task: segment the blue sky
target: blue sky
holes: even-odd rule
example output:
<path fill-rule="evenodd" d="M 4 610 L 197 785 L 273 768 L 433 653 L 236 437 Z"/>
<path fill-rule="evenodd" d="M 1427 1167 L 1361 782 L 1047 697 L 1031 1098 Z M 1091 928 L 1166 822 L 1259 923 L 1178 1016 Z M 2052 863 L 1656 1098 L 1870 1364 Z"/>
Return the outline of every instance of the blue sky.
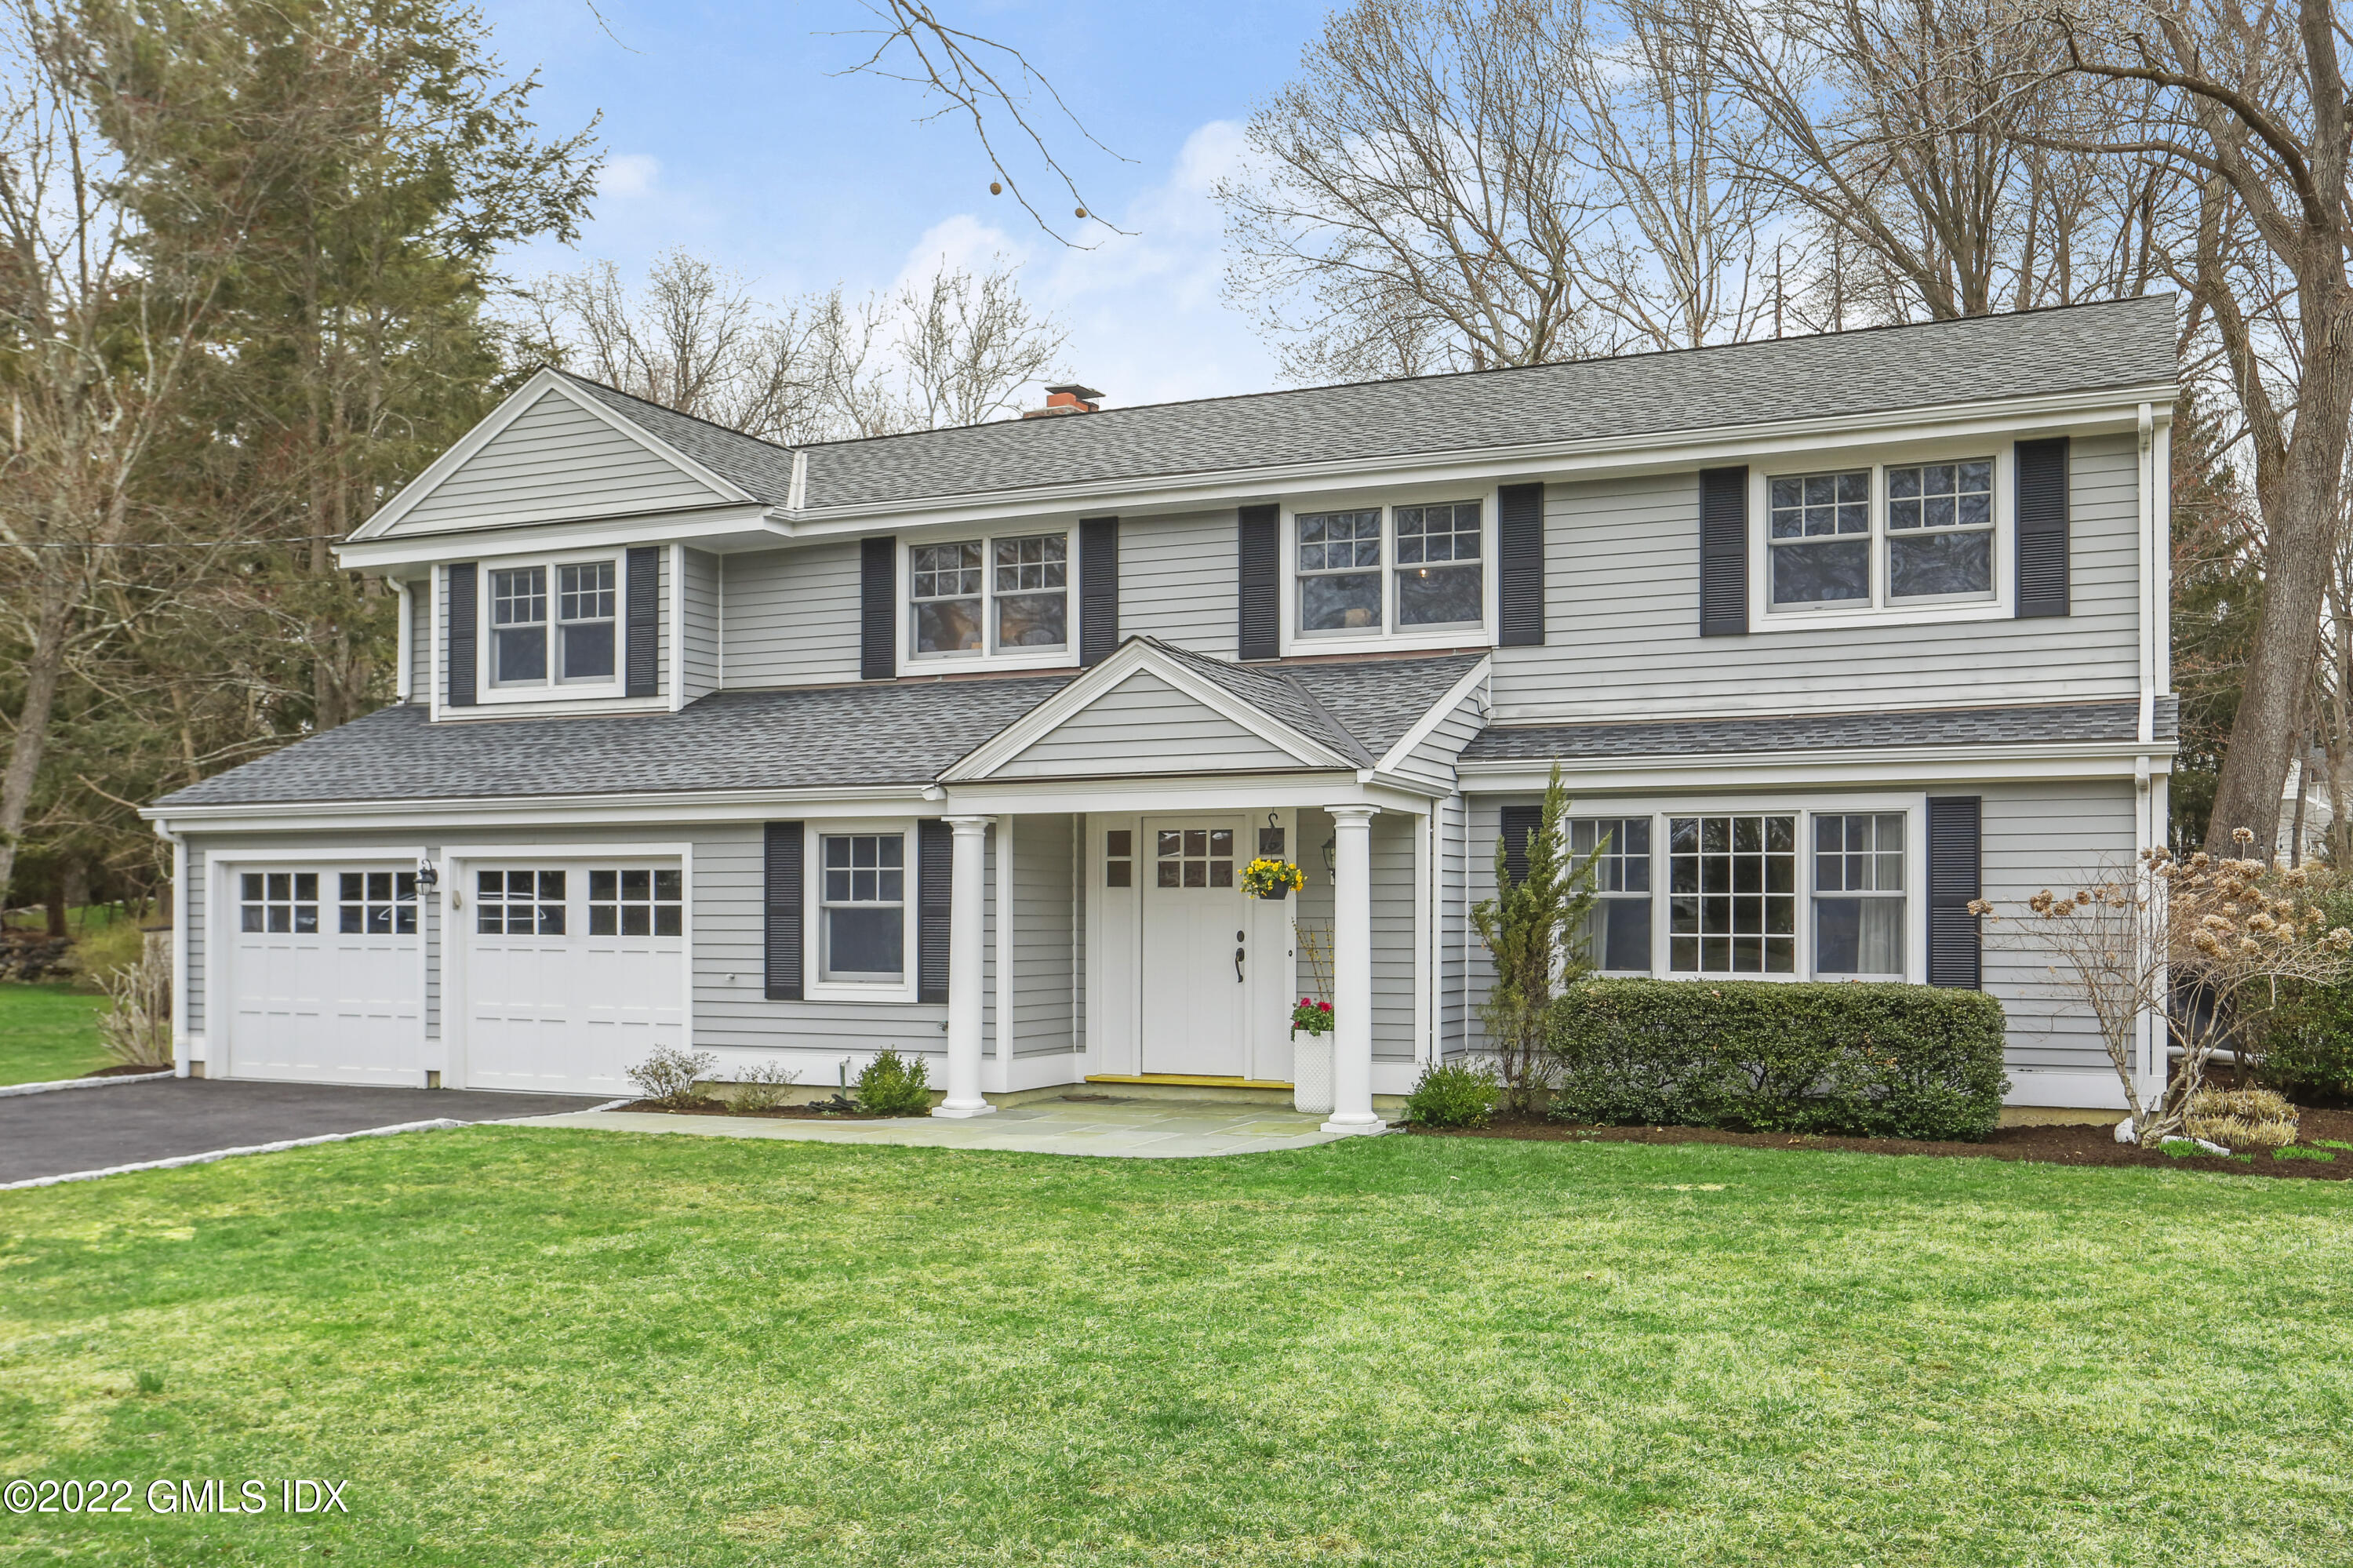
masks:
<path fill-rule="evenodd" d="M 845 283 L 857 292 L 930 272 L 941 256 L 977 262 L 998 251 L 1021 263 L 1024 290 L 1069 324 L 1068 369 L 1123 404 L 1259 389 L 1273 383 L 1272 357 L 1247 319 L 1221 302 L 1221 222 L 1208 188 L 1238 156 L 1240 129 L 1252 104 L 1288 79 L 1327 3 L 1139 5 L 1113 0 L 938 0 L 943 18 L 1021 48 L 1054 82 L 1090 131 L 1127 163 L 1092 149 L 1064 125 L 1054 141 L 1093 203 L 1134 237 L 1105 237 L 1092 251 L 1070 251 L 1040 233 L 1009 196 L 988 196 L 989 168 L 967 128 L 947 118 L 929 123 L 915 89 L 870 77 L 833 75 L 865 51 L 847 31 L 872 24 L 859 0 L 807 0 L 776 5 L 598 0 L 609 37 L 584 0 L 488 0 L 483 11 L 510 72 L 541 69 L 535 115 L 548 132 L 575 129 L 598 110 L 610 168 L 579 247 L 534 246 L 510 260 L 522 278 L 605 257 L 633 275 L 672 243 L 733 268 L 771 298 Z"/>

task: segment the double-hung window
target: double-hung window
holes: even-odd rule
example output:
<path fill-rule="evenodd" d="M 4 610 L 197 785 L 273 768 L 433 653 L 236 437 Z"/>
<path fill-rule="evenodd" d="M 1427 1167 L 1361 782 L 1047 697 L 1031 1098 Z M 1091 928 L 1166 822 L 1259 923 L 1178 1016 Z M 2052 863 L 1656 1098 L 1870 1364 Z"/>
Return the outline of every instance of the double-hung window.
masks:
<path fill-rule="evenodd" d="M 1297 632 L 1303 639 L 1366 637 L 1480 627 L 1484 620 L 1483 507 L 1477 500 L 1377 508 L 1303 513 L 1296 514 L 1294 569 Z"/>
<path fill-rule="evenodd" d="M 1788 974 L 1796 970 L 1797 819 L 1793 814 L 1740 814 L 1669 816 L 1670 904 L 1669 942 L 1672 972 Z"/>
<path fill-rule="evenodd" d="M 1997 462 L 1989 456 L 1926 462 L 1898 462 L 1767 478 L 1766 583 L 1771 610 L 1797 613 L 1819 609 L 1882 609 L 1993 599 L 1996 596 Z"/>
<path fill-rule="evenodd" d="M 909 611 L 913 652 L 918 657 L 1048 652 L 1070 647 L 1069 535 L 1054 533 L 913 546 L 909 553 Z"/>
<path fill-rule="evenodd" d="M 903 981 L 905 937 L 905 836 L 898 832 L 824 834 L 820 836 L 819 903 L 821 974 L 828 980 L 896 984 Z"/>
<path fill-rule="evenodd" d="M 1900 813 L 1817 813 L 1813 818 L 1815 879 L 1814 969 L 1820 974 L 1900 977 L 1905 973 L 1905 816 Z"/>
<path fill-rule="evenodd" d="M 504 688 L 572 683 L 608 684 L 617 679 L 618 647 L 618 599 L 617 562 L 606 560 L 494 568 L 488 573 L 491 686 Z"/>
<path fill-rule="evenodd" d="M 1608 819 L 1572 819 L 1567 822 L 1568 850 L 1576 863 L 1593 856 L 1597 900 L 1580 934 L 1583 958 L 1596 969 L 1605 972 L 1649 974 L 1651 969 L 1651 821 L 1648 816 Z"/>

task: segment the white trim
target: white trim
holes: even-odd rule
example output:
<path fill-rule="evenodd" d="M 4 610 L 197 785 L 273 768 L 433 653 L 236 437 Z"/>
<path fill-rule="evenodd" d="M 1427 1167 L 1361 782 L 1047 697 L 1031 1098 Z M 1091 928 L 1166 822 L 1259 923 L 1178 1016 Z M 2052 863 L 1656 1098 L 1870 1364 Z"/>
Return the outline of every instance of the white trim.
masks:
<path fill-rule="evenodd" d="M 518 861 L 536 863 L 676 859 L 681 869 L 683 897 L 681 944 L 681 1042 L 689 1050 L 694 1043 L 694 948 L 696 906 L 693 844 L 690 842 L 613 843 L 544 842 L 522 844 L 444 845 L 440 869 L 438 917 L 441 946 L 440 1035 L 444 1053 L 443 1085 L 454 1088 L 470 1087 L 468 1032 L 467 959 L 471 944 L 464 938 L 474 934 L 465 923 L 461 888 L 467 865 L 487 861 Z"/>
<path fill-rule="evenodd" d="M 37 1178 L 0 1184 L 0 1191 L 16 1191 L 95 1180 L 110 1176 L 145 1171 L 178 1168 L 217 1161 L 229 1158 L 418 1131 L 460 1128 L 470 1124 L 449 1118 L 437 1118 L 352 1131 L 277 1141 Z"/>
<path fill-rule="evenodd" d="M 195 1054 L 188 1027 L 190 944 L 194 921 L 191 908 L 189 878 L 190 849 L 184 837 L 159 821 L 154 824 L 155 832 L 172 846 L 172 911 L 170 1025 L 174 1050 L 174 1071 L 177 1076 L 187 1077 Z"/>
<path fill-rule="evenodd" d="M 920 952 L 919 934 L 920 859 L 916 817 L 804 818 L 803 950 L 804 954 L 803 1001 L 912 1004 L 918 1000 Z M 823 842 L 826 836 L 894 835 L 901 837 L 902 860 L 902 978 L 898 982 L 825 980 L 822 877 Z"/>
<path fill-rule="evenodd" d="M 607 408 L 598 401 L 579 392 L 558 372 L 543 368 L 378 510 L 350 536 L 353 543 L 382 538 L 492 440 L 553 391 L 717 493 L 722 499 L 743 503 L 758 499 L 637 425 Z"/>
<path fill-rule="evenodd" d="M 1376 773 L 1391 773 L 1398 769 L 1437 729 L 1451 716 L 1461 703 L 1488 681 L 1493 671 L 1493 657 L 1490 653 L 1446 692 L 1375 764 Z"/>
<path fill-rule="evenodd" d="M 2121 1081 L 2114 1072 L 2056 1071 L 2018 1067 L 2007 1069 L 2010 1086 L 2003 1097 L 2004 1106 L 2037 1107 L 2122 1111 L 2126 1106 Z"/>
<path fill-rule="evenodd" d="M 1354 769 L 1356 762 L 1321 742 L 1303 735 L 1204 678 L 1149 639 L 1133 638 L 1113 654 L 987 740 L 938 776 L 941 782 L 950 784 L 985 780 L 1138 672 L 1149 673 L 1307 767 Z"/>
<path fill-rule="evenodd" d="M 1789 453 L 1778 468 L 1758 463 L 1750 470 L 1747 540 L 1751 629 L 1759 631 L 1923 625 L 2015 619 L 2014 440 L 1876 440 L 1837 443 Z M 1993 461 L 1991 591 L 1980 596 L 1897 600 L 1887 590 L 1889 468 L 1988 458 Z M 1771 577 L 1775 546 L 1770 536 L 1770 482 L 1775 478 L 1864 468 L 1869 472 L 1869 599 L 1780 606 L 1771 600 Z"/>
<path fill-rule="evenodd" d="M 969 541 L 970 529 L 934 529 L 894 536 L 894 578 L 897 672 L 901 677 L 985 671 L 1000 672 L 1072 668 L 1080 662 L 1082 641 L 1081 546 L 1077 524 L 1017 523 L 982 532 L 981 594 L 982 649 L 978 652 L 920 653 L 915 649 L 914 602 L 912 597 L 912 557 L 914 548 Z M 1040 537 L 1060 534 L 1065 543 L 1065 643 L 1059 647 L 1008 652 L 996 648 L 993 545 L 1000 538 Z"/>
<path fill-rule="evenodd" d="M 476 603 L 476 708 L 489 708 L 521 705 L 547 705 L 567 713 L 579 704 L 605 704 L 631 700 L 627 698 L 628 597 L 627 554 L 602 550 L 574 550 L 547 555 L 505 556 L 478 559 Z M 566 565 L 609 564 L 613 567 L 615 606 L 613 630 L 614 675 L 606 681 L 564 681 L 557 678 L 561 657 L 560 569 Z M 494 597 L 490 579 L 499 571 L 527 570 L 535 567 L 546 570 L 546 618 L 543 623 L 547 674 L 542 682 L 499 684 L 493 680 L 497 659 L 491 618 Z"/>
<path fill-rule="evenodd" d="M 996 816 L 992 849 L 995 858 L 995 952 L 994 1026 L 984 1070 L 1000 1093 L 1009 1087 L 1008 1071 L 1015 1048 L 1015 940 L 1014 855 L 1015 819 L 1010 813 Z"/>
<path fill-rule="evenodd" d="M 395 696 L 396 702 L 406 703 L 412 695 L 413 631 L 412 597 L 410 584 L 405 580 L 396 580 L 394 585 L 397 619 L 396 646 Z"/>
<path fill-rule="evenodd" d="M 46 1081 L 0 1086 L 0 1097 L 14 1097 L 41 1094 L 107 1087 L 151 1082 L 177 1075 L 173 1067 L 161 1067 L 142 1074 Z"/>
<path fill-rule="evenodd" d="M 572 521 L 485 523 L 365 543 L 344 542 L 335 546 L 339 564 L 347 569 L 378 571 L 464 558 L 486 549 L 507 553 L 577 549 L 607 549 L 677 541 L 718 551 L 728 546 L 747 549 L 776 548 L 797 543 L 777 511 L 758 503 L 717 502 L 704 507 L 673 507 Z"/>
<path fill-rule="evenodd" d="M 1398 493 L 1405 486 L 1390 486 L 1371 496 L 1299 497 L 1280 506 L 1279 653 L 1282 656 L 1335 655 L 1493 647 L 1498 637 L 1500 485 L 1490 483 L 1473 494 L 1464 494 L 1464 486 L 1433 486 L 1427 497 Z M 1397 620 L 1396 510 L 1400 506 L 1473 501 L 1481 507 L 1482 620 L 1411 630 L 1398 630 Z M 1341 511 L 1376 511 L 1380 516 L 1381 561 L 1376 571 L 1380 579 L 1383 622 L 1380 630 L 1364 634 L 1303 631 L 1299 626 L 1298 516 Z"/>
<path fill-rule="evenodd" d="M 2170 770 L 2171 744 L 2156 752 L 2133 741 L 2055 743 L 2039 747 L 1953 746 L 1562 759 L 1562 772 L 1573 788 L 1619 789 L 1698 789 L 1716 782 L 1754 787 L 1763 777 L 1791 787 L 1815 785 L 2130 778 L 2145 756 L 2157 771 Z M 1482 793 L 1542 791 L 1551 766 L 1549 758 L 1458 763 L 1462 789 Z"/>

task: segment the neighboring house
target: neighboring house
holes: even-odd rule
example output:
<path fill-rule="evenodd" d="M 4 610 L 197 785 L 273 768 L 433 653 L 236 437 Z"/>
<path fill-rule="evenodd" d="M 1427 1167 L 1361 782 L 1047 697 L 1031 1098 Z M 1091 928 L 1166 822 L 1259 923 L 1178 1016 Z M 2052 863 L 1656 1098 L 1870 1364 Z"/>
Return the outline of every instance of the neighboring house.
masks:
<path fill-rule="evenodd" d="M 540 373 L 343 545 L 344 564 L 392 580 L 403 607 L 399 705 L 164 798 L 149 813 L 177 847 L 180 1054 L 209 1075 L 627 1094 L 624 1070 L 659 1043 L 714 1052 L 721 1079 L 770 1060 L 830 1087 L 886 1045 L 926 1054 L 951 1114 L 979 1114 L 992 1096 L 1085 1081 L 1286 1085 L 1356 1128 L 1436 1058 L 1474 1048 L 1488 970 L 1467 911 L 1491 891 L 1498 837 L 1523 834 L 1555 761 L 1573 789 L 1578 843 L 1609 836 L 1592 955 L 1604 970 L 1675 977 L 1887 978 L 1990 990 L 2009 1008 L 2013 1102 L 2087 1107 L 2122 1103 L 2090 1018 L 2052 992 L 2044 956 L 1980 937 L 1968 900 L 2011 901 L 2158 840 L 2176 726 L 2167 659 L 2167 426 L 2176 390 L 2174 302 L 2149 300 L 1598 361 L 1095 411 L 1083 389 L 1057 389 L 1061 416 L 786 450 L 557 372 Z M 1288 1037 L 1289 1006 L 1310 987 L 1293 922 L 1330 932 L 1337 1029 L 1324 1058 Z M 1293 900 L 1246 900 L 1235 881 L 1261 850 L 1302 863 L 1309 885 Z"/>
<path fill-rule="evenodd" d="M 2291 761 L 2284 783 L 2281 810 L 2274 853 L 2275 857 L 2295 863 L 2325 861 L 2328 837 L 2334 816 L 2326 755 L 2316 747 Z M 2296 838 L 2299 821 L 2303 830 L 2301 844 Z"/>

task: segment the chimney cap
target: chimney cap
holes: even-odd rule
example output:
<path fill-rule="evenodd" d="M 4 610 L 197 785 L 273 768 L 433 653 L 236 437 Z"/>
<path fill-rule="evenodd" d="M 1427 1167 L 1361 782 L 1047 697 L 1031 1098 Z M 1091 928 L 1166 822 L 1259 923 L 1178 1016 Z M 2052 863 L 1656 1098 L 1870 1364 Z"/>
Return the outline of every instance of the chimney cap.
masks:
<path fill-rule="evenodd" d="M 1049 394 L 1067 394 L 1083 401 L 1092 402 L 1099 401 L 1104 395 L 1100 391 L 1077 383 L 1066 383 L 1048 386 L 1043 389 Z"/>

